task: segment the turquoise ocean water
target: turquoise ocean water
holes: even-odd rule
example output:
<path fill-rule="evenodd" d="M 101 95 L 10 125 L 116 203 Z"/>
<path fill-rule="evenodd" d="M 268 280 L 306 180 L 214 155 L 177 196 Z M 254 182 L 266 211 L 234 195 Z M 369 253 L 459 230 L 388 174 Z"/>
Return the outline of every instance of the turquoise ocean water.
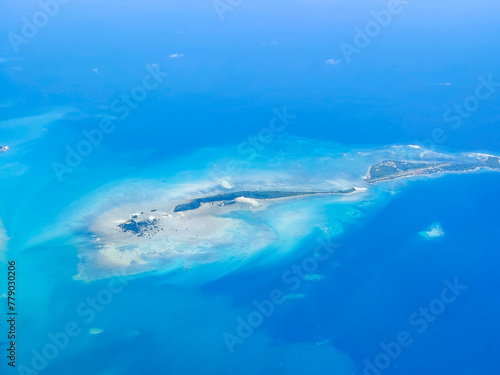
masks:
<path fill-rule="evenodd" d="M 104 199 L 102 194 L 127 181 L 166 181 L 166 186 L 202 175 L 219 160 L 244 157 L 237 146 L 269 125 L 276 112 L 285 108 L 295 116 L 279 136 L 298 137 L 337 144 L 345 151 L 425 143 L 437 128 L 443 129 L 447 140 L 433 146 L 444 152 L 485 152 L 500 155 L 498 128 L 499 93 L 495 92 L 456 129 L 443 119 L 444 112 L 473 93 L 481 77 L 500 79 L 498 64 L 498 3 L 484 0 L 472 3 L 413 1 L 349 65 L 342 56 L 338 43 L 352 40 L 355 28 L 371 20 L 370 11 L 383 9 L 387 2 L 242 2 L 221 22 L 210 1 L 80 2 L 73 0 L 16 54 L 5 35 L 22 27 L 21 17 L 32 15 L 40 6 L 35 2 L 3 4 L 0 30 L 5 37 L 0 48 L 0 144 L 11 148 L 0 156 L 0 218 L 9 242 L 2 244 L 0 294 L 4 293 L 6 260 L 16 260 L 18 280 L 17 369 L 8 368 L 2 353 L 1 372 L 27 374 L 254 374 L 471 374 L 496 372 L 499 327 L 498 220 L 500 173 L 484 172 L 410 182 L 393 195 L 383 189 L 373 196 L 373 206 L 354 204 L 314 206 L 324 220 L 316 223 L 279 257 L 272 258 L 270 250 L 235 267 L 237 260 L 205 267 L 196 272 L 180 269 L 173 275 L 158 272 L 86 282 L 76 279 L 81 261 L 77 240 L 87 235 L 83 226 L 63 231 L 61 223 L 71 223 Z M 60 182 L 53 170 L 53 162 L 64 162 L 68 147 L 75 148 L 83 138 L 82 131 L 96 128 L 103 118 L 115 118 L 110 104 L 138 85 L 153 65 L 170 75 L 124 120 L 114 119 L 115 129 Z M 333 226 L 342 208 L 363 214 L 343 224 L 334 254 L 299 285 L 283 276 L 313 253 L 319 238 L 325 238 L 324 221 Z M 226 332 L 235 336 L 242 322 L 277 289 L 288 297 L 241 342 L 228 346 Z M 424 328 L 410 317 L 431 304 L 451 282 L 468 287 Z M 382 369 L 366 369 L 404 331 L 412 341 Z M 78 332 L 50 360 L 39 356 L 72 323 Z M 439 221 L 446 235 L 429 241 L 418 234 Z M 141 184 L 130 194 L 146 200 L 151 193 Z M 112 295 L 103 309 L 92 307 L 92 299 Z M 0 342 L 3 354 L 8 340 L 2 332 Z M 327 59 L 343 60 L 338 65 L 324 64 Z M 5 300 L 0 298 L 3 328 Z M 299 215 L 309 204 L 296 204 Z M 268 158 L 273 142 L 262 152 Z M 297 146 L 291 140 L 283 149 Z M 306 169 L 301 178 L 314 174 Z"/>

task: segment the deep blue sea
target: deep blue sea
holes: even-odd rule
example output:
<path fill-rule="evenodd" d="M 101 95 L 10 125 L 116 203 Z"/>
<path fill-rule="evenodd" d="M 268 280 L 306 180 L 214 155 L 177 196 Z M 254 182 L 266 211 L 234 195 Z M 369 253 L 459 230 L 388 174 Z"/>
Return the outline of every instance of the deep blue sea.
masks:
<path fill-rule="evenodd" d="M 363 27 L 374 18 L 370 12 L 388 8 L 387 1 L 235 1 L 221 22 L 213 1 L 73 0 L 62 6 L 37 35 L 14 50 L 8 33 L 22 34 L 23 17 L 30 19 L 40 8 L 38 1 L 6 1 L 0 7 L 0 145 L 10 149 L 0 155 L 0 373 L 32 375 L 225 374 L 232 375 L 495 374 L 500 350 L 499 246 L 500 173 L 486 171 L 410 181 L 395 192 L 381 187 L 372 206 L 355 206 L 363 215 L 347 223 L 335 241 L 339 247 L 304 280 L 293 279 L 290 271 L 307 259 L 325 236 L 317 224 L 272 262 L 269 250 L 249 260 L 218 263 L 197 273 L 181 268 L 167 275 L 160 270 L 85 282 L 76 277 L 86 260 L 78 248 L 86 230 L 63 227 L 88 214 L 116 185 L 130 181 L 179 181 L 231 155 L 244 159 L 237 147 L 269 125 L 278 109 L 294 115 L 280 135 L 341 145 L 343 150 L 372 150 L 394 145 L 422 145 L 444 153 L 479 152 L 500 155 L 500 87 L 492 85 L 490 94 L 454 128 L 443 114 L 475 93 L 483 80 L 500 81 L 498 37 L 500 6 L 496 1 L 409 1 L 349 64 L 338 45 L 353 42 L 356 27 Z M 69 148 L 75 149 L 86 131 L 97 128 L 103 119 L 111 119 L 115 128 L 60 180 L 54 171 L 54 162 L 64 162 Z M 7 281 L 7 261 L 16 261 L 16 368 L 8 366 Z M 122 120 L 111 105 L 136 88 L 151 71 L 169 74 Z M 276 292 L 284 296 L 254 328 L 247 322 Z M 439 222 L 446 235 L 429 240 L 418 234 Z M 144 187 L 127 193 L 140 200 L 153 194 Z M 322 217 L 337 219 L 334 204 L 321 210 Z M 112 298 L 93 308 L 96 298 Z M 430 141 L 438 128 L 440 142 Z"/>

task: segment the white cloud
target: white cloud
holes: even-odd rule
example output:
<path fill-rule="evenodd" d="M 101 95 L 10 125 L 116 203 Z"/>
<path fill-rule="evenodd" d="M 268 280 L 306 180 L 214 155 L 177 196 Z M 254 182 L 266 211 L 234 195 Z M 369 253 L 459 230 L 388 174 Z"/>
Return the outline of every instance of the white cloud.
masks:
<path fill-rule="evenodd" d="M 228 189 L 232 189 L 235 186 L 231 178 L 232 177 L 223 177 L 221 180 L 221 184 L 224 188 Z"/>
<path fill-rule="evenodd" d="M 168 57 L 173 58 L 180 58 L 184 56 L 184 55 L 179 53 L 176 53 L 172 54 Z"/>
<path fill-rule="evenodd" d="M 341 60 L 329 59 L 328 58 L 325 62 L 326 64 L 331 65 L 337 65 L 341 63 Z"/>
<path fill-rule="evenodd" d="M 93 73 L 98 74 L 100 72 L 98 68 L 93 68 L 92 71 Z"/>

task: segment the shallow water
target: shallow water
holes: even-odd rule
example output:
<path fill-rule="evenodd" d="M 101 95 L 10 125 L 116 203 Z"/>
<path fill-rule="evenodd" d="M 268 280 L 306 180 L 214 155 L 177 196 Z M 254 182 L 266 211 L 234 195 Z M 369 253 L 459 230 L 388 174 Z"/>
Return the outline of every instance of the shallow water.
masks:
<path fill-rule="evenodd" d="M 455 129 L 442 117 L 447 110 L 474 93 L 480 77 L 499 77 L 498 3 L 482 0 L 473 3 L 414 1 L 349 64 L 325 65 L 326 59 L 342 59 L 339 43 L 352 41 L 355 28 L 371 20 L 370 11 L 386 9 L 387 1 L 365 2 L 243 2 L 221 23 L 210 2 L 107 1 L 72 2 L 16 54 L 5 38 L 0 47 L 0 144 L 11 148 L 0 156 L 0 277 L 5 280 L 5 261 L 16 259 L 18 275 L 18 365 L 39 369 L 40 374 L 110 375 L 139 374 L 362 374 L 403 331 L 413 342 L 392 359 L 382 374 L 496 373 L 499 334 L 498 219 L 500 173 L 486 172 L 381 184 L 350 197 L 315 197 L 270 203 L 257 210 L 240 202 L 239 209 L 211 215 L 241 225 L 217 237 L 231 240 L 223 246 L 214 240 L 193 248 L 198 256 L 152 262 L 142 269 L 93 262 L 99 248 L 91 239 L 107 220 L 126 220 L 136 211 L 173 207 L 179 202 L 217 190 L 277 187 L 324 190 L 357 186 L 374 161 L 367 152 L 394 145 L 428 144 L 445 153 L 484 152 L 499 155 L 497 91 Z M 153 65 L 170 74 L 125 120 L 118 120 L 110 105 L 137 85 Z M 104 118 L 114 120 L 115 129 L 58 178 L 53 163 L 66 163 L 68 155 L 86 140 L 82 132 L 96 129 Z M 468 287 L 425 328 L 410 317 L 434 302 L 454 279 Z M 21 18 L 38 11 L 36 3 L 11 3 L 0 14 L 2 36 L 21 29 Z M 253 156 L 250 140 L 272 124 L 277 111 L 295 116 Z M 445 234 L 429 240 L 418 234 L 439 221 Z M 437 144 L 429 141 L 437 128 L 443 130 L 446 140 Z M 310 269 L 303 281 L 296 273 L 299 267 Z M 55 336 L 61 339 L 55 355 L 51 345 Z M 0 312 L 4 322 L 5 302 L 0 297 Z M 3 352 L 7 339 L 2 332 L 0 346 Z M 75 337 L 63 339 L 69 326 Z M 0 281 L 0 296 L 5 292 L 5 281 Z M 17 373 L 34 374 L 24 367 Z"/>

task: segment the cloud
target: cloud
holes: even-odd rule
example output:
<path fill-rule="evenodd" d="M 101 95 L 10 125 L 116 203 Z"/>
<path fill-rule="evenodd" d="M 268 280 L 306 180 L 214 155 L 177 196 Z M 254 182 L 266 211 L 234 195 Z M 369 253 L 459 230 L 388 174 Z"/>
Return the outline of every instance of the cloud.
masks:
<path fill-rule="evenodd" d="M 185 55 L 179 53 L 175 53 L 173 54 L 172 54 L 168 57 L 173 58 L 181 58 Z"/>
<path fill-rule="evenodd" d="M 98 68 L 93 68 L 92 71 L 93 73 L 97 74 L 101 73 L 100 72 Z"/>
<path fill-rule="evenodd" d="M 330 58 L 332 59 L 327 59 L 325 62 L 326 64 L 331 65 L 337 65 L 341 63 L 341 60 L 337 60 Z"/>

